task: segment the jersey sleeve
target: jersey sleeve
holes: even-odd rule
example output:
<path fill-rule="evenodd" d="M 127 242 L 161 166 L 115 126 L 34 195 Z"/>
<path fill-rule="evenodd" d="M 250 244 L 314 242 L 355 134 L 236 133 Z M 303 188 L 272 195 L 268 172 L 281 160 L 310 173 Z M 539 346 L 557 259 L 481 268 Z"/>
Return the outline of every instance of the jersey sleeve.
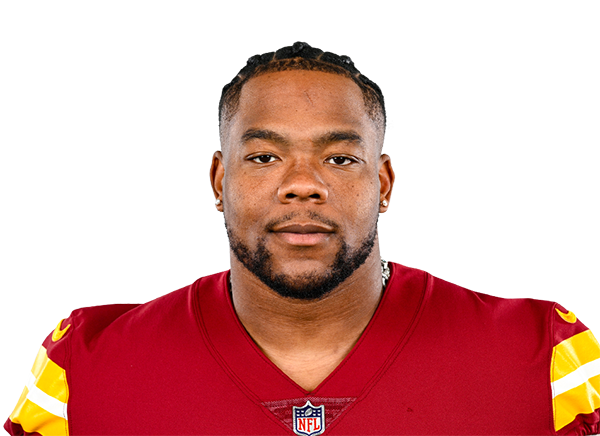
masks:
<path fill-rule="evenodd" d="M 14 410 L 3 427 L 12 435 L 65 435 L 69 435 L 67 408 L 69 396 L 69 391 L 64 363 L 71 332 L 73 328 L 71 318 L 60 321 L 55 330 L 46 338 L 39 351 L 35 360 L 27 383 L 20 397 Z"/>
<path fill-rule="evenodd" d="M 587 435 L 600 433 L 600 345 L 590 330 L 571 312 L 556 304 L 551 315 L 552 322 L 553 344 L 550 379 L 551 383 L 553 414 L 555 431 L 560 435 Z"/>

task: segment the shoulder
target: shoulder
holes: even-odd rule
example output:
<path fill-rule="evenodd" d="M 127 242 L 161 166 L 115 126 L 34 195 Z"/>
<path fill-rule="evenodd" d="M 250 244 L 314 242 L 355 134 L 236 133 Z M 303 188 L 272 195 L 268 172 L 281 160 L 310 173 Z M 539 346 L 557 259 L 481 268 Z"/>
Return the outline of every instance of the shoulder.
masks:
<path fill-rule="evenodd" d="M 438 343 L 438 348 L 453 350 L 461 350 L 461 356 L 485 366 L 494 368 L 497 375 L 506 370 L 505 381 L 519 379 L 519 374 L 527 374 L 520 379 L 531 389 L 544 392 L 553 422 L 554 431 L 558 434 L 594 434 L 600 432 L 600 346 L 591 331 L 571 312 L 556 302 L 525 298 L 511 299 L 497 297 L 470 290 L 438 278 L 424 272 L 394 264 L 393 272 L 419 279 L 414 283 L 424 283 L 426 288 L 421 319 L 415 334 L 421 344 Z"/>
<path fill-rule="evenodd" d="M 426 284 L 421 312 L 414 334 L 418 341 L 426 344 L 435 343 L 440 352 L 451 355 L 460 349 L 461 359 L 472 360 L 486 360 L 486 367 L 495 367 L 504 365 L 508 362 L 524 371 L 533 371 L 530 362 L 537 362 L 539 370 L 547 364 L 552 345 L 551 332 L 552 310 L 556 303 L 548 301 L 525 298 L 512 299 L 502 298 L 471 290 L 423 272 Z M 540 385 L 546 385 L 545 381 Z"/>
<path fill-rule="evenodd" d="M 125 313 L 133 309 L 139 305 L 110 305 L 78 309 L 72 312 L 70 316 L 60 321 L 52 332 L 47 336 L 39 350 L 32 367 L 30 377 L 14 410 L 5 424 L 5 429 L 11 434 L 68 435 L 68 409 L 70 394 L 70 375 L 68 371 L 71 353 L 71 344 L 74 337 L 82 336 L 92 337 Z"/>
<path fill-rule="evenodd" d="M 424 287 L 425 288 L 423 306 L 424 316 L 432 316 L 440 322 L 446 322 L 455 326 L 476 325 L 480 328 L 493 325 L 495 329 L 504 327 L 510 330 L 515 329 L 520 332 L 538 329 L 541 324 L 545 327 L 549 325 L 553 308 L 556 302 L 526 298 L 508 299 L 474 291 L 434 276 L 424 271 L 392 263 L 392 274 L 407 277 L 399 283 L 408 288 Z"/>
<path fill-rule="evenodd" d="M 529 319 L 533 323 L 548 323 L 555 303 L 547 301 L 502 298 L 478 292 L 459 286 L 420 270 L 393 263 L 392 273 L 401 277 L 399 281 L 401 287 L 409 289 L 425 288 L 424 311 L 435 314 L 443 319 L 463 319 L 512 323 L 517 319 Z"/>
<path fill-rule="evenodd" d="M 89 351 L 93 350 L 99 342 L 104 342 L 107 336 L 111 337 L 118 336 L 118 341 L 127 342 L 136 340 L 139 335 L 145 335 L 148 331 L 157 330 L 165 332 L 167 326 L 177 326 L 180 321 L 193 319 L 196 306 L 200 300 L 198 296 L 204 294 L 210 294 L 223 287 L 226 282 L 227 272 L 221 272 L 210 276 L 202 277 L 192 284 L 179 289 L 142 304 L 115 304 L 86 307 L 76 309 L 66 318 L 60 321 L 57 327 L 45 340 L 43 344 L 49 355 L 52 355 L 56 362 L 64 362 L 73 349 L 83 348 Z M 210 298 L 204 300 L 210 302 Z"/>
<path fill-rule="evenodd" d="M 72 349 L 72 353 L 86 352 L 93 352 L 96 348 L 111 345 L 126 347 L 128 343 L 144 342 L 150 337 L 166 337 L 175 330 L 188 328 L 190 323 L 195 323 L 196 310 L 201 294 L 209 294 L 222 286 L 225 281 L 226 272 L 216 274 L 201 278 L 192 284 L 162 296 L 143 304 L 118 304 L 81 308 L 73 311 L 69 317 L 62 321 L 63 328 L 71 324 L 65 335 L 64 343 Z M 72 333 L 69 339 L 69 329 Z"/>
<path fill-rule="evenodd" d="M 44 340 L 31 371 L 31 377 L 13 412 L 5 424 L 5 429 L 11 434 L 69 434 L 68 422 L 73 412 L 72 391 L 82 393 L 81 381 L 90 382 L 109 371 L 109 367 L 132 357 L 148 362 L 147 353 L 162 351 L 169 347 L 185 349 L 195 323 L 196 295 L 204 293 L 209 294 L 211 290 L 226 282 L 226 272 L 198 279 L 195 283 L 143 304 L 115 304 L 80 308 L 75 310 L 66 318 L 60 321 L 55 328 Z"/>

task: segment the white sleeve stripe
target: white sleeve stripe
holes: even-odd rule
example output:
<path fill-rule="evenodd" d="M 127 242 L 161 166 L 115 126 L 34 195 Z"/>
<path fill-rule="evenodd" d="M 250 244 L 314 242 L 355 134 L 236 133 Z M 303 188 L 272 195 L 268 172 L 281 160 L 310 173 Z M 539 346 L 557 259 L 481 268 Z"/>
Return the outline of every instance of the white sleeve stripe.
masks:
<path fill-rule="evenodd" d="M 64 403 L 52 397 L 41 390 L 35 385 L 35 378 L 32 374 L 27 385 L 28 390 L 27 399 L 48 412 L 62 418 L 67 419 L 67 404 Z"/>
<path fill-rule="evenodd" d="M 553 397 L 555 397 L 574 388 L 579 386 L 591 378 L 600 374 L 600 358 L 583 365 L 567 375 L 557 380 L 552 383 Z"/>

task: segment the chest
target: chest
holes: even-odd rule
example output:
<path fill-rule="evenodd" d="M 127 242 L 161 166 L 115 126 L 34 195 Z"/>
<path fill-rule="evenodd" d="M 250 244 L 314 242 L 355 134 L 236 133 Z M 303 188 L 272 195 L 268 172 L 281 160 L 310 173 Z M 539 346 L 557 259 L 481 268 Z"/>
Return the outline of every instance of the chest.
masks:
<path fill-rule="evenodd" d="M 545 360 L 532 355 L 526 360 L 515 360 L 508 354 L 500 360 L 493 345 L 460 350 L 455 343 L 411 341 L 389 365 L 337 368 L 319 389 L 311 393 L 304 391 L 271 365 L 266 365 L 258 372 L 241 354 L 236 364 L 220 361 L 207 347 L 199 346 L 194 350 L 174 350 L 167 346 L 156 348 L 141 346 L 135 351 L 130 347 L 120 348 L 118 352 L 95 354 L 73 366 L 70 373 L 69 425 L 72 434 L 294 434 L 294 408 L 301 408 L 309 401 L 316 407 L 323 406 L 324 434 L 465 434 L 507 434 L 542 433 L 551 427 L 551 406 L 549 402 Z M 235 365 L 252 367 L 252 371 L 242 372 Z M 367 383 L 362 383 L 365 372 L 370 374 Z"/>

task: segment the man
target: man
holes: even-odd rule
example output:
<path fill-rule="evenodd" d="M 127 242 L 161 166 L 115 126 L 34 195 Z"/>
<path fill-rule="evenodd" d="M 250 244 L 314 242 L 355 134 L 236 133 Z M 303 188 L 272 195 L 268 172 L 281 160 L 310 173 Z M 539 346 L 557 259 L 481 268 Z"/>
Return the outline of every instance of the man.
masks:
<path fill-rule="evenodd" d="M 214 154 L 210 174 L 218 211 L 223 212 L 230 242 L 231 271 L 199 279 L 196 283 L 143 305 L 109 305 L 76 310 L 45 340 L 32 370 L 32 379 L 4 427 L 12 434 L 294 434 L 310 436 L 321 434 L 589 434 L 600 431 L 600 347 L 589 330 L 570 312 L 555 303 L 532 300 L 505 300 L 469 291 L 418 270 L 383 261 L 379 253 L 377 218 L 389 207 L 394 179 L 390 158 L 381 152 L 386 121 L 383 97 L 377 85 L 359 73 L 350 59 L 300 44 L 252 58 L 223 92 L 219 108 L 221 150 Z"/>

